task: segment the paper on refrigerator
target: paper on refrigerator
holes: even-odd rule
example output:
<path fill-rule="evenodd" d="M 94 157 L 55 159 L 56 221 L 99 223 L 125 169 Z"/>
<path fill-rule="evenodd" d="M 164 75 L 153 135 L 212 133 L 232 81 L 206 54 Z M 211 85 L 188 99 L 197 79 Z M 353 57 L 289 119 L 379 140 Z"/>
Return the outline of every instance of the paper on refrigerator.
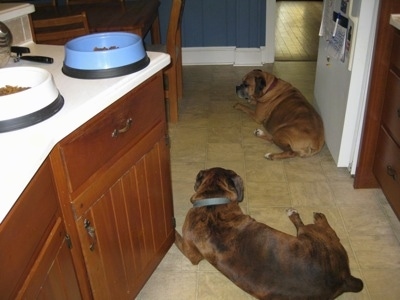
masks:
<path fill-rule="evenodd" d="M 345 62 L 347 33 L 348 35 L 347 26 L 346 28 L 342 26 L 341 18 L 346 18 L 341 15 L 340 10 L 338 14 L 335 10 L 337 7 L 337 0 L 325 0 L 323 8 L 322 20 L 320 28 L 319 35 L 325 39 L 326 43 L 326 51 L 328 55 L 332 58 Z"/>

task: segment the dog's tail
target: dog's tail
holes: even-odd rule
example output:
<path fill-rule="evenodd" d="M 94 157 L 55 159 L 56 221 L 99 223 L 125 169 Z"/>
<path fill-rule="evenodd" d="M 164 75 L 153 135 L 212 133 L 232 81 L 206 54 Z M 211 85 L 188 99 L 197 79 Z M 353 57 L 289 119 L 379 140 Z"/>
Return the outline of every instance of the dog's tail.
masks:
<path fill-rule="evenodd" d="M 363 282 L 361 279 L 354 277 L 350 275 L 348 278 L 346 278 L 344 285 L 344 290 L 347 292 L 360 292 L 363 288 Z"/>

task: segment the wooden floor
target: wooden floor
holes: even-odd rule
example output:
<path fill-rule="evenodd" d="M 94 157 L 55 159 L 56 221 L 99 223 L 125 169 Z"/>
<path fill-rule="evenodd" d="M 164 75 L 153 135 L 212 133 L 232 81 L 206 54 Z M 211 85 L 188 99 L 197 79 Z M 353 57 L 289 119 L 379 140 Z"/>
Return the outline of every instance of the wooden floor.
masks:
<path fill-rule="evenodd" d="M 275 61 L 316 61 L 318 50 L 318 35 L 322 14 L 323 1 L 277 1 L 276 4 L 277 14 L 275 40 Z"/>

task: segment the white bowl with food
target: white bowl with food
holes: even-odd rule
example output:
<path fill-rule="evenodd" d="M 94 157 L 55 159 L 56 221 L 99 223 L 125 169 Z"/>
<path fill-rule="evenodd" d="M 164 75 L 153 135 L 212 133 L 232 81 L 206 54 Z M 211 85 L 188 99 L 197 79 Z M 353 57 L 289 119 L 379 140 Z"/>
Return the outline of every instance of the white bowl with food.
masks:
<path fill-rule="evenodd" d="M 64 102 L 55 84 L 52 74 L 46 70 L 35 67 L 12 67 L 0 69 L 0 133 L 23 128 L 40 122 L 50 117 L 60 110 Z"/>

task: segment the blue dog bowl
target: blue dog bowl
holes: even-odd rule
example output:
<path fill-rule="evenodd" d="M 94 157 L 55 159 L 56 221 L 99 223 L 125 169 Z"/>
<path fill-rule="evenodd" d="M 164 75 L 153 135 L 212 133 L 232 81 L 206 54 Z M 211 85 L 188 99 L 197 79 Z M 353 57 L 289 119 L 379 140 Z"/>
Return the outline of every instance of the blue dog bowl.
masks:
<path fill-rule="evenodd" d="M 141 37 L 135 34 L 124 32 L 108 32 L 106 33 L 99 33 L 91 34 L 76 38 L 70 41 L 65 44 L 65 55 L 62 70 L 64 74 L 71 77 L 85 79 L 89 79 L 108 78 L 125 75 L 138 71 L 146 67 L 150 61 L 145 50 Z"/>

